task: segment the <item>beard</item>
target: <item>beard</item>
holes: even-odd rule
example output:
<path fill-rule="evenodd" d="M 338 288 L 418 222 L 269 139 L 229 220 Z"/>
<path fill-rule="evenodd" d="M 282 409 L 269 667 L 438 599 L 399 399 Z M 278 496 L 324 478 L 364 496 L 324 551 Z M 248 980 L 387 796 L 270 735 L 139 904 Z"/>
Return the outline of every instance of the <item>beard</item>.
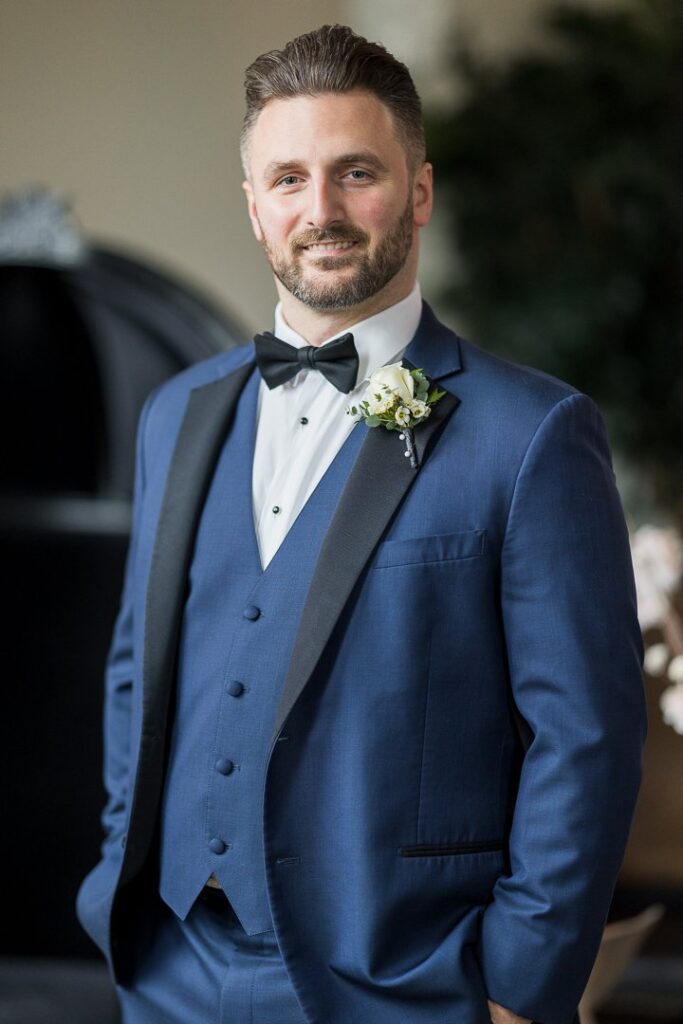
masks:
<path fill-rule="evenodd" d="M 352 227 L 340 226 L 327 231 L 311 232 L 292 242 L 290 248 L 291 255 L 279 252 L 270 246 L 262 226 L 263 244 L 269 264 L 274 274 L 293 296 L 310 308 L 318 310 L 344 309 L 358 305 L 378 293 L 404 266 L 413 244 L 413 201 L 411 193 L 403 211 L 382 237 L 373 256 L 366 253 L 359 258 L 352 248 L 346 257 L 326 257 L 322 254 L 316 261 L 316 269 L 327 272 L 355 265 L 355 272 L 342 281 L 332 280 L 328 283 L 320 279 L 311 279 L 300 254 L 303 246 L 330 241 L 354 241 L 367 245 L 368 235 Z"/>

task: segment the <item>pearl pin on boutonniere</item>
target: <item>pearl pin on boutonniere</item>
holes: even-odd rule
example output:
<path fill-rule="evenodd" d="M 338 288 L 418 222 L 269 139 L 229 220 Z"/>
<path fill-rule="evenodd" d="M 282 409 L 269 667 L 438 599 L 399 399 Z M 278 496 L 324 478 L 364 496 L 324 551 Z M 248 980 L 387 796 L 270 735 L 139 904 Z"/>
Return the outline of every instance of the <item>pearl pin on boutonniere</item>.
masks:
<path fill-rule="evenodd" d="M 421 369 L 408 370 L 398 362 L 381 367 L 371 376 L 363 399 L 358 406 L 347 407 L 347 414 L 357 415 L 370 427 L 382 426 L 389 430 L 400 430 L 399 439 L 406 442 L 405 456 L 410 457 L 412 468 L 418 468 L 417 454 L 414 441 L 413 428 L 429 416 L 432 407 L 446 392 L 437 388 L 429 392 L 429 382 Z"/>

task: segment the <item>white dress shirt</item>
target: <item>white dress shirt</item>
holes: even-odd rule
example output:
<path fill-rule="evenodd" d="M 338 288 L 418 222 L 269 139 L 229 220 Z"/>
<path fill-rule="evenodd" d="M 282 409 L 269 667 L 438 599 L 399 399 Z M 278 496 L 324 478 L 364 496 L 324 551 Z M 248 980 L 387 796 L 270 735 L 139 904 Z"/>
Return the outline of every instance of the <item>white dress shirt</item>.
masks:
<path fill-rule="evenodd" d="M 347 408 L 363 399 L 369 378 L 381 366 L 400 361 L 407 346 L 415 334 L 422 312 L 421 290 L 417 282 L 411 293 L 398 303 L 334 335 L 326 344 L 351 330 L 359 357 L 356 387 L 349 393 L 340 392 L 318 370 L 300 369 L 292 379 L 270 390 L 262 379 L 259 386 L 256 439 L 252 478 L 253 513 L 262 567 L 266 568 L 303 507 L 359 419 L 345 412 Z M 285 322 L 279 302 L 275 310 L 275 336 L 298 348 L 309 344 Z"/>

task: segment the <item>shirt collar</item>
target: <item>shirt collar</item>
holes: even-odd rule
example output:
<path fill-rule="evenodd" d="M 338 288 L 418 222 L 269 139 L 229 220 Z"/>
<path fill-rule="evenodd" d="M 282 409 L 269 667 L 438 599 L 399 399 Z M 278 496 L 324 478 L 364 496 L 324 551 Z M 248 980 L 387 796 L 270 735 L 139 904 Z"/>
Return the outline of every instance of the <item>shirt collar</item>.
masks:
<path fill-rule="evenodd" d="M 365 383 L 375 371 L 386 364 L 400 361 L 405 350 L 416 332 L 422 314 L 422 300 L 420 287 L 417 281 L 410 294 L 404 299 L 382 311 L 351 326 L 329 338 L 323 344 L 327 344 L 350 331 L 353 335 L 359 358 L 359 364 L 355 390 Z M 309 343 L 292 329 L 284 320 L 280 301 L 275 309 L 275 336 L 298 348 L 305 346 Z M 304 379 L 308 371 L 304 368 L 282 386 L 292 388 Z"/>

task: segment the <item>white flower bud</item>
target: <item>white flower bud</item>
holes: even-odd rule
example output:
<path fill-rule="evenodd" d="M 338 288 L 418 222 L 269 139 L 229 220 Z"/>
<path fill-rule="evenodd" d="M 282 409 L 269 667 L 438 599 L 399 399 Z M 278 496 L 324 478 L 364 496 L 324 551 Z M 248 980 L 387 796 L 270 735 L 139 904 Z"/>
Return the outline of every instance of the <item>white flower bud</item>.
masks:
<path fill-rule="evenodd" d="M 368 415 L 378 415 L 384 408 L 388 399 L 392 397 L 389 391 L 385 388 L 378 385 L 368 386 L 364 399 L 368 404 Z"/>
<path fill-rule="evenodd" d="M 666 689 L 662 694 L 659 702 L 664 722 L 674 728 L 677 733 L 683 735 L 683 685 L 677 684 Z"/>
<path fill-rule="evenodd" d="M 654 677 L 661 676 L 664 672 L 669 661 L 671 654 L 667 643 L 656 643 L 647 648 L 644 655 L 644 669 L 649 675 Z"/>
<path fill-rule="evenodd" d="M 683 544 L 680 536 L 674 528 L 660 528 L 645 524 L 639 528 L 631 538 L 631 551 L 636 584 L 638 607 L 638 619 L 643 630 L 661 625 L 670 607 L 668 595 L 674 593 L 680 582 L 683 571 Z"/>
<path fill-rule="evenodd" d="M 429 415 L 431 411 L 430 405 L 423 401 L 418 399 L 414 399 L 407 404 L 407 406 L 414 417 L 418 419 L 422 419 Z"/>
<path fill-rule="evenodd" d="M 669 664 L 667 672 L 668 677 L 674 684 L 683 684 L 683 655 L 678 655 L 673 658 Z"/>

